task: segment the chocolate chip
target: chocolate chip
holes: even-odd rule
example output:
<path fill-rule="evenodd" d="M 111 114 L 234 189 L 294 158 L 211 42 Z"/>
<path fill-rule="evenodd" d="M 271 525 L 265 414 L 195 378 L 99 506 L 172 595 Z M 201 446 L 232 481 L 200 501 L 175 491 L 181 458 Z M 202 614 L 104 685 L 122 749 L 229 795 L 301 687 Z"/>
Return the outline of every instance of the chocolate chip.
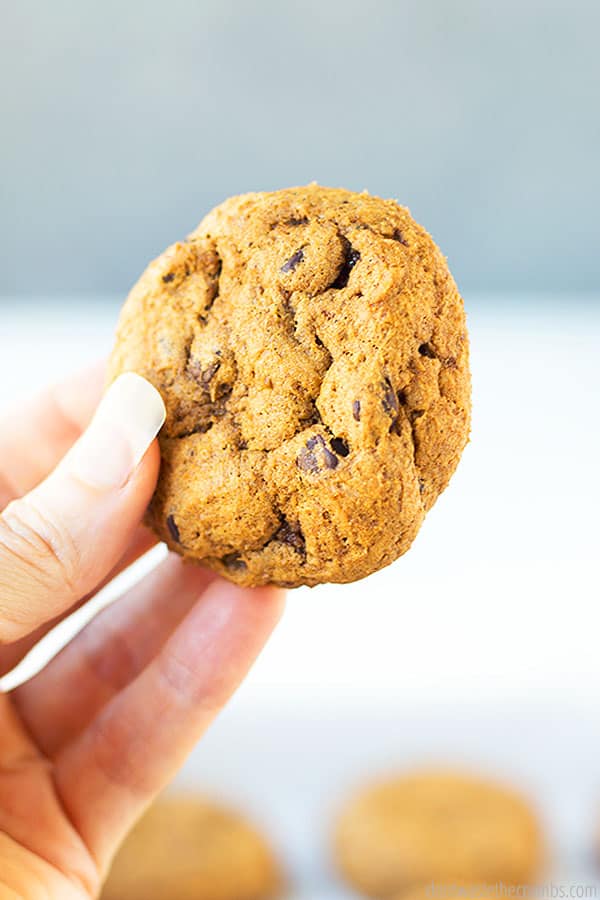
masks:
<path fill-rule="evenodd" d="M 384 392 L 382 398 L 382 404 L 386 413 L 392 417 L 392 420 L 389 428 L 389 432 L 400 433 L 399 417 L 398 415 L 400 406 L 398 396 L 392 386 L 390 379 L 386 377 L 383 383 L 383 388 Z"/>
<path fill-rule="evenodd" d="M 217 385 L 215 392 L 215 396 L 217 400 L 222 400 L 226 398 L 231 394 L 232 390 L 232 386 L 226 382 L 222 382 L 221 384 Z"/>
<path fill-rule="evenodd" d="M 383 383 L 383 387 L 384 391 L 382 399 L 382 403 L 385 411 L 389 414 L 395 417 L 399 410 L 399 405 L 398 398 L 394 390 L 388 377 L 386 377 Z"/>
<path fill-rule="evenodd" d="M 296 459 L 296 465 L 302 470 L 314 474 L 318 473 L 320 466 L 314 453 L 303 448 L 299 453 Z"/>
<path fill-rule="evenodd" d="M 325 441 L 322 435 L 316 434 L 309 438 L 306 442 L 306 446 L 301 450 L 296 459 L 296 463 L 299 468 L 312 474 L 318 473 L 322 467 L 333 469 L 338 465 L 338 461 L 337 456 L 329 451 L 326 446 Z"/>
<path fill-rule="evenodd" d="M 195 381 L 202 382 L 203 378 L 203 371 L 199 361 L 189 358 L 188 358 L 187 368 L 186 371 Z M 187 356 L 189 357 L 189 351 Z"/>
<path fill-rule="evenodd" d="M 280 288 L 280 293 L 282 300 L 282 307 L 289 320 L 290 326 L 293 331 L 295 331 L 296 325 L 295 319 L 296 311 L 294 306 L 290 301 L 293 292 L 291 292 Z"/>
<path fill-rule="evenodd" d="M 162 282 L 166 284 L 172 282 L 175 278 L 175 274 L 173 271 L 162 276 Z"/>
<path fill-rule="evenodd" d="M 354 400 L 352 406 L 352 411 L 353 417 L 357 422 L 360 421 L 361 411 L 361 404 L 360 400 Z"/>
<path fill-rule="evenodd" d="M 197 415 L 203 415 L 204 421 L 185 432 L 176 436 L 185 437 L 197 432 L 204 433 L 212 427 L 212 419 L 219 418 L 225 415 L 227 411 L 227 402 L 232 392 L 233 386 L 227 382 L 217 382 L 213 388 L 211 382 L 221 366 L 221 362 L 218 358 L 203 370 L 198 360 L 190 359 L 187 366 L 187 374 L 193 378 L 201 387 L 203 393 L 197 398 L 196 405 Z M 222 351 L 214 351 L 220 356 Z"/>
<path fill-rule="evenodd" d="M 418 482 L 419 486 L 419 492 L 422 494 L 424 492 L 425 488 L 425 484 L 423 480 L 421 479 L 420 478 Z"/>
<path fill-rule="evenodd" d="M 171 537 L 175 542 L 180 543 L 180 535 L 179 530 L 173 515 L 169 515 L 166 520 L 167 527 Z"/>
<path fill-rule="evenodd" d="M 411 422 L 413 422 L 424 415 L 425 411 L 424 409 L 415 409 L 410 411 L 409 415 Z"/>
<path fill-rule="evenodd" d="M 280 271 L 283 273 L 293 272 L 296 268 L 304 259 L 304 254 L 302 248 L 297 251 L 281 266 Z"/>
<path fill-rule="evenodd" d="M 203 434 L 208 432 L 213 426 L 213 422 L 211 421 L 205 422 L 200 423 L 192 428 L 178 433 L 174 436 L 179 439 L 183 439 L 195 434 Z"/>
<path fill-rule="evenodd" d="M 220 281 L 223 265 L 222 259 L 215 250 L 211 257 L 210 262 L 207 268 L 207 273 L 209 281 L 208 288 L 208 303 L 206 308 L 209 309 L 220 294 Z"/>
<path fill-rule="evenodd" d="M 327 448 L 323 448 L 323 451 L 325 466 L 330 469 L 335 469 L 339 462 L 338 458 L 334 453 L 330 452 Z"/>
<path fill-rule="evenodd" d="M 226 568 L 232 571 L 244 571 L 248 568 L 246 562 L 240 557 L 239 553 L 233 552 L 234 553 L 227 554 L 221 558 L 221 562 L 226 566 Z"/>
<path fill-rule="evenodd" d="M 201 373 L 201 380 L 204 384 L 208 384 L 212 379 L 216 373 L 219 369 L 221 365 L 220 361 L 217 360 L 211 364 L 204 370 Z"/>
<path fill-rule="evenodd" d="M 418 347 L 419 354 L 425 357 L 435 359 L 436 355 L 433 349 L 429 343 L 423 343 Z"/>
<path fill-rule="evenodd" d="M 341 437 L 335 437 L 330 440 L 330 445 L 333 451 L 339 456 L 343 457 L 347 457 L 350 451 L 348 445 Z"/>
<path fill-rule="evenodd" d="M 308 224 L 309 220 L 307 216 L 291 216 L 285 219 L 278 220 L 271 222 L 269 226 L 270 230 L 273 230 L 279 227 L 295 227 Z"/>
<path fill-rule="evenodd" d="M 394 231 L 392 236 L 394 240 L 404 245 L 404 246 L 408 246 L 408 242 L 405 239 L 401 230 L 397 228 Z"/>
<path fill-rule="evenodd" d="M 305 539 L 299 525 L 292 526 L 286 518 L 282 517 L 281 525 L 275 535 L 275 539 L 293 547 L 300 555 L 306 556 Z"/>
<path fill-rule="evenodd" d="M 307 440 L 306 447 L 311 450 L 318 446 L 324 447 L 325 443 L 323 438 L 320 434 L 316 434 Z"/>
<path fill-rule="evenodd" d="M 353 247 L 346 237 L 341 236 L 344 256 L 344 260 L 335 280 L 330 287 L 336 289 L 341 289 L 347 286 L 351 271 L 361 258 L 360 252 Z"/>

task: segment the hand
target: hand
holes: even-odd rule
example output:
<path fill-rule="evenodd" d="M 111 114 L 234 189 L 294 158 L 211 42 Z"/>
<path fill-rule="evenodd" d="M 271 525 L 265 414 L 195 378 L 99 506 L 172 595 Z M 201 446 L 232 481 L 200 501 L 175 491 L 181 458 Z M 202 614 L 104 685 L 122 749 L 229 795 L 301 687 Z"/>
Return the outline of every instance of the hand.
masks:
<path fill-rule="evenodd" d="M 0 900 L 78 899 L 95 897 L 118 844 L 155 794 L 169 781 L 204 730 L 241 681 L 275 625 L 282 608 L 282 593 L 271 588 L 241 589 L 172 555 L 120 600 L 97 617 L 33 680 L 0 698 Z M 160 465 L 156 436 L 165 412 L 155 388 L 136 376 L 123 376 L 110 388 L 89 425 L 101 389 L 102 373 L 99 369 L 60 386 L 0 423 L 0 618 L 0 675 L 11 669 L 44 633 L 152 545 L 154 538 L 139 523 L 153 491 Z"/>

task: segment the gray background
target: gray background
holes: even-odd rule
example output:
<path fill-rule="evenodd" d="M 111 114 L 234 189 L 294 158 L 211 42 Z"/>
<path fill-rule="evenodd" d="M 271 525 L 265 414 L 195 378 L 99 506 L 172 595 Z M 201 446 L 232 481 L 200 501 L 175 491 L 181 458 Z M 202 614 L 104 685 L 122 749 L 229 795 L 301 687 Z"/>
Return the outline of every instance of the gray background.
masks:
<path fill-rule="evenodd" d="M 300 3 L 229 0 L 141 0 L 90 2 L 86 0 L 24 0 L 3 4 L 0 37 L 0 294 L 124 294 L 150 257 L 192 228 L 211 206 L 232 193 L 316 181 L 397 197 L 429 228 L 448 256 L 457 280 L 464 291 L 594 291 L 600 287 L 599 217 L 600 79 L 600 4 L 595 0 L 505 0 L 501 3 L 472 0 L 306 0 Z"/>

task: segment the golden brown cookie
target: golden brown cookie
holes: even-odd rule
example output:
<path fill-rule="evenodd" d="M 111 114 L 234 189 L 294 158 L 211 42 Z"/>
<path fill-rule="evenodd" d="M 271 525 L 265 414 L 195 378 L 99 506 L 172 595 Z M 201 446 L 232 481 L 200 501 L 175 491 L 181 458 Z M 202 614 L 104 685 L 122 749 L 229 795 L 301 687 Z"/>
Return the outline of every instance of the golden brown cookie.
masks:
<path fill-rule="evenodd" d="M 277 896 L 282 879 L 272 853 L 261 836 L 238 815 L 203 799 L 185 796 L 167 796 L 155 802 L 133 829 L 117 854 L 101 895 L 101 900 L 216 900 L 260 900 Z"/>
<path fill-rule="evenodd" d="M 395 201 L 314 185 L 229 199 L 210 213 L 186 241 L 175 244 L 150 265 L 130 294 L 122 312 L 109 376 L 132 370 L 148 378 L 160 391 L 167 406 L 167 420 L 160 437 L 162 462 L 160 478 L 147 521 L 172 550 L 210 566 L 240 585 L 274 583 L 289 586 L 356 580 L 392 562 L 409 548 L 427 511 L 450 480 L 468 438 L 470 411 L 468 342 L 462 301 L 444 258 L 429 235 Z"/>
<path fill-rule="evenodd" d="M 525 801 L 513 791 L 489 781 L 458 774 L 439 772 L 426 772 L 379 783 L 363 791 L 349 803 L 338 820 L 334 836 L 336 861 L 342 874 L 358 890 L 372 897 L 389 898 L 424 884 L 455 885 L 459 883 L 489 885 L 501 881 L 512 884 L 530 883 L 538 872 L 542 857 L 542 841 L 537 819 Z"/>
<path fill-rule="evenodd" d="M 393 900 L 499 900 L 503 895 L 494 885 L 474 883 L 451 882 L 445 885 L 430 882 L 409 888 L 402 892 L 395 895 Z"/>

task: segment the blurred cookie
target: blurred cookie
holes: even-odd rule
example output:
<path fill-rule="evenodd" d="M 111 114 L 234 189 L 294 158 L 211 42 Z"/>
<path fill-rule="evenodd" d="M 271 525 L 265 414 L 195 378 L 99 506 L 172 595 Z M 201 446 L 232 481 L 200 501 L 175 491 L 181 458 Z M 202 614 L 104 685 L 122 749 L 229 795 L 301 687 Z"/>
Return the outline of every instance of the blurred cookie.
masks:
<path fill-rule="evenodd" d="M 336 861 L 342 874 L 357 890 L 374 897 L 390 898 L 418 886 L 434 882 L 444 885 L 461 883 L 489 885 L 500 881 L 513 884 L 529 883 L 536 877 L 542 858 L 542 842 L 537 819 L 523 798 L 513 791 L 489 781 L 443 771 L 422 773 L 381 782 L 363 791 L 348 804 L 338 820 L 334 836 Z"/>
<path fill-rule="evenodd" d="M 239 584 L 313 585 L 322 582 L 351 582 L 389 564 L 409 548 L 425 515 L 449 481 L 468 438 L 470 415 L 468 344 L 463 303 L 441 252 L 426 231 L 398 203 L 361 193 L 311 186 L 231 198 L 210 213 L 187 240 L 173 245 L 150 265 L 130 294 L 122 312 L 110 366 L 110 378 L 132 369 L 159 388 L 168 412 L 160 438 L 162 464 L 159 481 L 147 521 L 172 550 L 207 565 Z"/>
<path fill-rule="evenodd" d="M 446 885 L 442 885 L 429 882 L 428 883 L 412 887 L 394 896 L 393 900 L 498 900 L 502 895 L 491 885 L 474 883 L 466 884 L 459 882 L 451 882 Z"/>
<path fill-rule="evenodd" d="M 259 900 L 276 896 L 281 883 L 281 875 L 272 853 L 259 833 L 238 815 L 203 799 L 184 796 L 168 796 L 157 800 L 132 830 L 117 854 L 101 895 L 101 900 L 214 900 Z"/>

